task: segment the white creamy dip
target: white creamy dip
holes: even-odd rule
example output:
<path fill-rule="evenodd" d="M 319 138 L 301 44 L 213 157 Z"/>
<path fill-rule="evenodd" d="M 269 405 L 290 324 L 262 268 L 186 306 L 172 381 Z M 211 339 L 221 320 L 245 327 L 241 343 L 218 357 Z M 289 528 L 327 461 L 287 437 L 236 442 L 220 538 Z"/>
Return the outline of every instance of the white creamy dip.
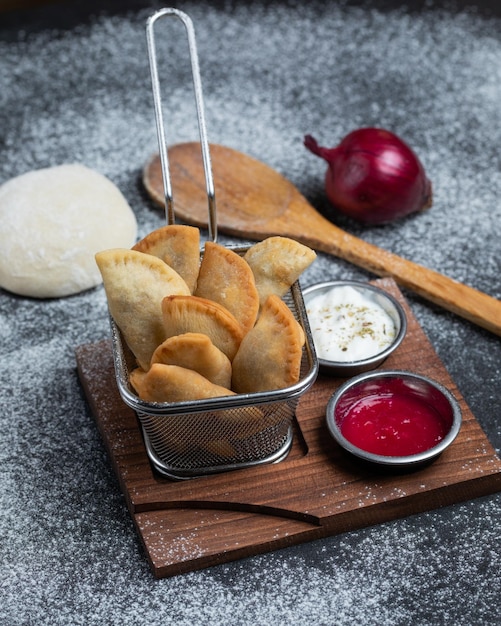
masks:
<path fill-rule="evenodd" d="M 380 353 L 392 343 L 396 335 L 395 323 L 391 317 L 377 301 L 375 296 L 369 291 L 361 291 L 351 286 L 337 286 L 312 298 L 307 304 L 306 309 L 318 358 L 336 362 L 345 362 L 362 360 Z"/>

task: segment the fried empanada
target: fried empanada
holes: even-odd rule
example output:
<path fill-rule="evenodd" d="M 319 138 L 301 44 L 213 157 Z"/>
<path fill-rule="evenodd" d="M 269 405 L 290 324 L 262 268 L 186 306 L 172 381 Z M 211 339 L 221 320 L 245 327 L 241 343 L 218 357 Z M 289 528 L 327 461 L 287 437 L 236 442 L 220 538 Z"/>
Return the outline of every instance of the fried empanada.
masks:
<path fill-rule="evenodd" d="M 249 248 L 244 256 L 245 261 L 249 264 L 254 274 L 255 281 L 262 306 L 270 294 L 275 294 L 282 297 L 305 270 L 309 267 L 316 257 L 316 253 L 310 248 L 290 238 L 278 236 L 273 236 L 255 244 Z"/>
<path fill-rule="evenodd" d="M 247 262 L 237 253 L 218 244 L 208 241 L 205 245 L 204 255 L 200 267 L 196 289 L 194 295 L 217 302 L 231 312 L 246 332 L 252 328 L 257 318 L 259 307 L 259 295 L 255 283 L 253 271 Z"/>
<path fill-rule="evenodd" d="M 270 295 L 262 307 L 260 315 L 253 329 L 243 338 L 238 351 L 232 363 L 232 389 L 237 393 L 248 393 L 282 389 L 296 383 L 299 379 L 302 354 L 303 336 L 298 324 L 292 313 L 285 303 L 276 295 Z"/>
<path fill-rule="evenodd" d="M 154 351 L 150 364 L 161 363 L 169 365 L 175 365 L 196 371 L 213 383 L 220 386 L 230 388 L 231 384 L 231 363 L 227 356 L 213 344 L 208 336 L 204 334 L 191 332 L 169 337 Z"/>
<path fill-rule="evenodd" d="M 261 406 L 247 405 L 249 406 L 241 406 L 219 411 L 213 416 L 225 431 L 231 434 L 231 439 L 235 441 L 242 441 L 273 425 L 272 421 L 265 419 L 265 412 Z"/>
<path fill-rule="evenodd" d="M 132 249 L 152 255 L 161 259 L 176 271 L 185 281 L 192 294 L 195 290 L 200 262 L 200 232 L 198 228 L 192 226 L 172 224 L 161 227 L 150 233 L 134 245 Z"/>
<path fill-rule="evenodd" d="M 140 398 L 147 402 L 166 402 L 173 403 L 225 396 L 236 395 L 230 390 L 212 383 L 197 372 L 179 366 L 154 363 L 147 372 L 138 367 L 130 373 L 130 382 Z"/>
<path fill-rule="evenodd" d="M 201 445 L 202 449 L 212 455 L 222 458 L 226 458 L 230 459 L 235 457 L 236 453 L 235 447 L 233 446 L 231 442 L 226 439 L 221 439 L 219 440 L 210 440 L 206 441 Z"/>
<path fill-rule="evenodd" d="M 156 257 L 133 250 L 121 249 L 112 249 L 97 253 L 95 258 L 102 276 L 110 313 L 123 334 L 125 341 L 136 358 L 139 365 L 145 370 L 149 368 L 151 357 L 155 349 L 166 338 L 163 322 L 161 303 L 163 298 L 170 294 L 188 295 L 190 291 L 184 280 L 170 267 Z"/>
<path fill-rule="evenodd" d="M 165 338 L 190 332 L 206 334 L 215 346 L 221 350 L 231 361 L 236 353 L 244 334 L 242 327 L 231 313 L 223 306 L 210 300 L 196 296 L 175 295 L 164 298 L 162 302 L 163 321 L 165 334 Z"/>

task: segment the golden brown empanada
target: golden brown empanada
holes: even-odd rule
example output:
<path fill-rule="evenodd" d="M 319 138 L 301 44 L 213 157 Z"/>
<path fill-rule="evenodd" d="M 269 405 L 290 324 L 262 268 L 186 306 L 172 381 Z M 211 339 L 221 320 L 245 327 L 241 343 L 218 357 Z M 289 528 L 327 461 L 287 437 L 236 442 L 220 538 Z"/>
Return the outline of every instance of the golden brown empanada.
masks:
<path fill-rule="evenodd" d="M 140 398 L 147 402 L 167 402 L 171 403 L 197 400 L 230 395 L 236 395 L 230 390 L 212 383 L 195 371 L 173 365 L 167 365 L 159 363 L 153 363 L 147 373 L 139 367 L 130 373 L 130 382 Z"/>
<path fill-rule="evenodd" d="M 206 242 L 203 258 L 200 267 L 196 289 L 194 295 L 217 302 L 231 312 L 246 332 L 252 328 L 256 320 L 259 309 L 259 295 L 255 283 L 254 275 L 250 266 L 240 255 L 233 251 L 213 242 Z"/>
<path fill-rule="evenodd" d="M 215 346 L 221 350 L 231 361 L 236 353 L 244 334 L 242 327 L 231 313 L 221 305 L 213 301 L 195 296 L 174 295 L 164 298 L 162 302 L 163 321 L 165 334 L 165 338 L 189 332 L 200 333 L 207 335 Z"/>
<path fill-rule="evenodd" d="M 247 405 L 249 406 L 241 406 L 219 411 L 213 416 L 225 431 L 231 433 L 231 439 L 236 441 L 243 440 L 252 436 L 268 427 L 273 425 L 273 421 L 265 418 L 265 412 L 261 406 Z"/>
<path fill-rule="evenodd" d="M 294 384 L 299 380 L 303 340 L 304 335 L 300 331 L 298 324 L 289 308 L 277 295 L 270 295 L 262 307 L 260 315 L 253 329 L 243 338 L 238 351 L 232 363 L 232 389 L 237 393 L 248 393 L 281 389 Z"/>
<path fill-rule="evenodd" d="M 196 371 L 213 383 L 230 389 L 231 383 L 231 363 L 227 356 L 213 344 L 208 336 L 204 334 L 191 332 L 169 337 L 154 352 L 150 364 L 157 363 L 175 365 Z"/>
<path fill-rule="evenodd" d="M 228 458 L 234 458 L 236 454 L 235 448 L 229 440 L 225 439 L 218 440 L 208 440 L 204 442 L 200 447 L 208 453 L 217 457 Z"/>
<path fill-rule="evenodd" d="M 146 370 L 149 368 L 151 357 L 156 348 L 165 338 L 161 305 L 162 299 L 169 294 L 189 294 L 189 288 L 177 272 L 156 257 L 136 251 L 123 249 L 112 249 L 96 253 L 96 262 L 102 275 L 110 313 L 123 334 L 125 341 L 133 353 L 141 367 Z"/>
<path fill-rule="evenodd" d="M 190 289 L 190 293 L 194 293 L 200 264 L 200 232 L 198 228 L 192 226 L 172 224 L 161 227 L 150 233 L 134 245 L 132 249 L 155 256 L 161 259 L 171 267 L 183 278 Z"/>
<path fill-rule="evenodd" d="M 259 293 L 261 307 L 271 293 L 282 297 L 301 274 L 316 258 L 316 252 L 301 243 L 286 237 L 273 236 L 255 244 L 249 248 L 243 257 L 251 268 L 254 274 L 256 286 Z"/>

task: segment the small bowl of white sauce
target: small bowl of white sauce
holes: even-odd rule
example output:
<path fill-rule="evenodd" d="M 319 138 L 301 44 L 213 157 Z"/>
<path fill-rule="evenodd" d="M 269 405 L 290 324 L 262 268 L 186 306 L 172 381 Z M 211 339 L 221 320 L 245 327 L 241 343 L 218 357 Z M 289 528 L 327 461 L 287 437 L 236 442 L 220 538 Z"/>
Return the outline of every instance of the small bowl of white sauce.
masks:
<path fill-rule="evenodd" d="M 401 343 L 406 333 L 407 323 L 405 312 L 399 302 L 390 294 L 376 286 L 360 281 L 330 281 L 313 285 L 303 290 L 303 296 L 320 369 L 324 373 L 340 377 L 351 376 L 377 368 Z"/>

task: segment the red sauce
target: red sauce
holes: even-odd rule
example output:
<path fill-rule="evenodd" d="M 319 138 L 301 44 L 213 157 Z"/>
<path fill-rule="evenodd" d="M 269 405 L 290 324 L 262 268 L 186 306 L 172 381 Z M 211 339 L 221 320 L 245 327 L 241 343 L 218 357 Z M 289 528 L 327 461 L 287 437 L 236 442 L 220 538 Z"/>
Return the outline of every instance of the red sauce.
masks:
<path fill-rule="evenodd" d="M 442 440 L 449 430 L 450 424 L 436 408 L 421 398 L 415 396 L 404 389 L 389 389 L 387 384 L 385 391 L 359 397 L 350 406 L 345 408 L 342 414 L 336 414 L 336 418 L 343 436 L 354 445 L 370 453 L 387 456 L 406 456 L 420 453 L 433 447 Z"/>

